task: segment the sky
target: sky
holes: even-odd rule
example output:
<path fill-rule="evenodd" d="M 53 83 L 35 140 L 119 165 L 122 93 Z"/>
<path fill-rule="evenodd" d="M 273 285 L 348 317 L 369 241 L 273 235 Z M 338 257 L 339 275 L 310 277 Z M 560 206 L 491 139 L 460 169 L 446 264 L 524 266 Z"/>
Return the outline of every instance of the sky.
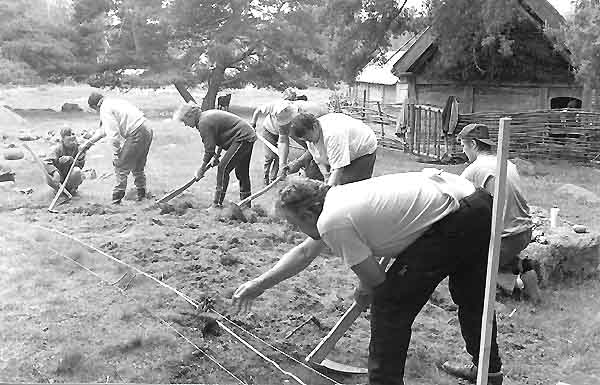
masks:
<path fill-rule="evenodd" d="M 572 7 L 571 0 L 547 0 L 564 16 L 565 16 L 571 12 Z M 407 2 L 407 6 L 410 6 L 418 8 L 422 5 L 422 0 L 408 0 Z"/>

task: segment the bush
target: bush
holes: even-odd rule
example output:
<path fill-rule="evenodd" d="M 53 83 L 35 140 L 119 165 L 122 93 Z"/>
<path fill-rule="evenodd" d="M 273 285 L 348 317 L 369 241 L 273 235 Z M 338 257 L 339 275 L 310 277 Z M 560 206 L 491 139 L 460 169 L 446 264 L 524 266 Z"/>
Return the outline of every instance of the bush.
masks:
<path fill-rule="evenodd" d="M 34 70 L 30 66 L 23 62 L 16 62 L 0 57 L 0 84 L 13 85 L 34 85 L 41 84 L 42 80 Z"/>

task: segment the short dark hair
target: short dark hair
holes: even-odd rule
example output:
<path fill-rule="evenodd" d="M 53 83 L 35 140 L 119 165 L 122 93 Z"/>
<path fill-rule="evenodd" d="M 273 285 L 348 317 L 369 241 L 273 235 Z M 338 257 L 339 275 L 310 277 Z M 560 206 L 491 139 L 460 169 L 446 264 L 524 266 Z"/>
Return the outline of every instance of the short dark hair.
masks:
<path fill-rule="evenodd" d="M 302 112 L 292 119 L 289 126 L 290 130 L 290 135 L 298 137 L 304 137 L 309 130 L 313 130 L 313 128 L 318 121 L 314 115 L 308 113 Z"/>
<path fill-rule="evenodd" d="M 292 176 L 287 178 L 286 185 L 280 189 L 275 206 L 277 210 L 285 209 L 301 216 L 308 212 L 312 212 L 318 216 L 322 211 L 326 195 L 330 188 L 330 186 L 320 181 L 310 179 L 305 177 Z"/>
<path fill-rule="evenodd" d="M 93 108 L 97 107 L 101 99 L 102 100 L 103 99 L 103 95 L 97 92 L 92 92 L 89 97 L 88 100 L 88 105 L 92 108 Z"/>

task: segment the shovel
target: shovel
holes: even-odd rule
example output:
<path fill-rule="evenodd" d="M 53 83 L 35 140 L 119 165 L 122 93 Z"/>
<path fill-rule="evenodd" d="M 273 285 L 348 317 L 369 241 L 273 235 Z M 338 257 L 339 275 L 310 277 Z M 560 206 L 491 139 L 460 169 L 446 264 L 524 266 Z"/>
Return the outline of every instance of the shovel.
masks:
<path fill-rule="evenodd" d="M 318 368 L 327 369 L 336 372 L 347 374 L 365 374 L 368 372 L 366 368 L 360 368 L 336 362 L 325 358 L 333 349 L 338 341 L 346 332 L 354 322 L 367 307 L 359 305 L 355 302 L 352 305 L 329 332 L 305 359 L 306 362 L 312 366 Z M 380 265 L 385 269 L 389 263 L 391 257 L 386 257 L 380 259 Z"/>
<path fill-rule="evenodd" d="M 193 176 L 190 180 L 183 185 L 173 190 L 167 194 L 157 201 L 158 204 L 165 203 L 169 201 L 182 193 L 199 180 L 194 177 Z M 214 165 L 210 164 L 207 170 L 213 167 L 213 166 Z"/>
<path fill-rule="evenodd" d="M 52 213 L 57 213 L 53 209 L 57 202 L 61 194 L 66 191 L 65 188 L 68 181 L 77 161 L 79 157 L 83 152 L 84 151 L 79 151 L 76 155 L 70 168 L 65 178 L 63 183 L 60 186 L 55 196 L 47 210 Z"/>
<path fill-rule="evenodd" d="M 60 186 L 56 182 L 50 175 L 46 169 L 45 165 L 30 147 L 26 144 L 21 144 L 32 156 L 34 160 L 41 170 L 44 177 L 46 183 L 52 188 L 56 191 Z M 63 193 L 69 200 L 73 196 L 66 190 L 64 190 Z"/>

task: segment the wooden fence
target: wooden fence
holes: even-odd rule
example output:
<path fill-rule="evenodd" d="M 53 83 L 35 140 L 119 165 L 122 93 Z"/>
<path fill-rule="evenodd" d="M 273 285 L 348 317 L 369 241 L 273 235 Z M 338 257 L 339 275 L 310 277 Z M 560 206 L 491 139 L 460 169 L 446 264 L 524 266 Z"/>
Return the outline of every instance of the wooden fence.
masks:
<path fill-rule="evenodd" d="M 544 110 L 514 113 L 491 112 L 483 113 L 461 114 L 458 121 L 457 132 L 468 123 L 483 123 L 489 127 L 492 138 L 496 139 L 498 132 L 498 122 L 501 117 L 508 116 L 512 118 L 511 129 L 510 151 L 511 155 L 525 158 L 566 159 L 580 161 L 597 161 L 600 157 L 600 113 L 584 111 L 577 109 L 562 109 L 560 110 Z"/>
<path fill-rule="evenodd" d="M 459 114 L 457 126 L 453 133 L 459 133 L 464 126 L 470 123 L 483 123 L 489 127 L 492 140 L 497 138 L 499 118 L 508 116 L 512 118 L 511 129 L 510 155 L 525 158 L 561 159 L 600 163 L 600 112 L 582 111 L 578 109 L 562 109 L 560 110 L 543 110 L 513 113 L 495 112 L 485 112 L 466 114 Z M 342 105 L 340 111 L 362 120 L 371 126 L 378 137 L 380 146 L 395 149 L 438 160 L 461 153 L 462 149 L 455 136 L 446 136 L 442 130 L 442 109 L 438 107 L 412 104 L 384 104 L 364 100 L 360 105 Z"/>

